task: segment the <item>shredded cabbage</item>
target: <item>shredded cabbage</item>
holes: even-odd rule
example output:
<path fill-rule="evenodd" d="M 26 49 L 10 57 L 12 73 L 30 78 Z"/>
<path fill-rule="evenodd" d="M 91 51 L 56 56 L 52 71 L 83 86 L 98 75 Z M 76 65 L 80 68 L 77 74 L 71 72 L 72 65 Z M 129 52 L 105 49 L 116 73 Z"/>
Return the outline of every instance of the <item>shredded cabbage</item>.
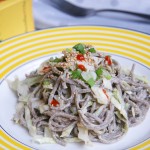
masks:
<path fill-rule="evenodd" d="M 73 105 L 70 109 L 73 114 L 76 115 L 77 113 L 77 108 L 74 106 Z"/>
<path fill-rule="evenodd" d="M 110 80 L 112 78 L 111 75 L 107 70 L 103 69 L 102 68 L 103 74 L 103 75 L 106 79 Z"/>
<path fill-rule="evenodd" d="M 70 134 L 75 125 L 74 123 L 70 125 L 62 132 L 62 133 L 60 137 L 69 137 Z"/>
<path fill-rule="evenodd" d="M 54 139 L 52 137 L 50 129 L 47 127 L 45 127 L 44 132 L 44 137 L 42 136 L 34 136 L 33 141 L 38 143 L 41 144 L 55 144 L 56 143 Z M 75 137 L 70 137 L 68 138 L 64 138 L 64 141 L 71 143 L 74 142 L 81 142 L 81 140 L 79 138 Z"/>
<path fill-rule="evenodd" d="M 18 77 L 17 78 L 16 76 L 14 81 L 7 80 L 7 82 L 9 86 L 12 90 L 16 92 L 17 90 L 19 80 Z"/>
<path fill-rule="evenodd" d="M 118 90 L 116 88 L 113 90 L 113 94 L 116 99 L 122 104 L 124 105 L 124 101 L 121 96 Z"/>
<path fill-rule="evenodd" d="M 25 81 L 23 81 L 25 80 L 21 81 L 16 77 L 14 81 L 11 81 L 7 80 L 9 87 L 14 90 L 17 94 L 19 96 L 18 101 L 27 102 L 30 96 L 29 92 L 29 88 Z"/>
<path fill-rule="evenodd" d="M 133 117 L 135 117 L 135 111 L 133 106 L 131 109 Z"/>
<path fill-rule="evenodd" d="M 130 95 L 134 92 L 131 91 L 126 91 L 124 92 Z"/>
<path fill-rule="evenodd" d="M 81 74 L 82 78 L 86 81 L 86 83 L 90 85 L 90 87 L 94 86 L 95 84 L 95 83 L 97 76 L 95 72 L 94 71 L 90 71 L 84 72 L 84 70 Z"/>
<path fill-rule="evenodd" d="M 149 81 L 146 76 L 143 76 L 135 75 L 135 78 L 144 82 L 145 83 L 149 84 Z"/>
<path fill-rule="evenodd" d="M 55 144 L 56 143 L 53 138 L 38 136 L 37 136 L 33 138 L 33 141 L 40 144 Z M 63 140 L 69 143 L 77 142 L 81 142 L 81 140 L 75 137 L 71 138 L 66 138 Z"/>
<path fill-rule="evenodd" d="M 35 136 L 33 139 L 34 142 L 41 144 L 55 144 L 56 143 L 53 138 L 40 136 Z"/>
<path fill-rule="evenodd" d="M 45 127 L 44 130 L 44 137 L 52 137 L 50 129 L 47 127 Z"/>
<path fill-rule="evenodd" d="M 39 108 L 41 114 L 44 112 L 49 110 L 49 105 L 40 105 Z"/>
<path fill-rule="evenodd" d="M 25 107 L 25 118 L 27 125 L 28 131 L 29 129 L 29 134 L 34 137 L 36 134 L 36 127 L 32 125 L 32 122 L 29 108 L 26 106 Z"/>
<path fill-rule="evenodd" d="M 94 57 L 93 57 L 95 64 L 97 64 L 98 65 L 103 59 L 104 58 Z"/>
<path fill-rule="evenodd" d="M 90 105 L 91 107 L 93 103 L 94 102 L 90 101 L 83 107 L 82 108 L 82 112 L 86 113 L 87 111 L 87 109 Z"/>
<path fill-rule="evenodd" d="M 105 106 L 103 104 L 101 107 L 96 110 L 93 114 L 96 116 L 99 116 Z"/>
<path fill-rule="evenodd" d="M 63 140 L 70 143 L 77 142 L 81 142 L 81 140 L 80 139 L 76 137 L 71 137 L 73 138 L 66 138 Z"/>
<path fill-rule="evenodd" d="M 125 118 L 121 115 L 120 111 L 115 111 L 116 116 L 120 119 L 118 120 L 123 120 L 121 121 L 127 122 Z"/>
<path fill-rule="evenodd" d="M 87 81 L 92 78 L 94 81 L 96 80 L 97 76 L 95 72 L 94 71 L 90 71 L 84 72 L 84 70 L 81 74 L 84 80 Z"/>
<path fill-rule="evenodd" d="M 43 88 L 46 89 L 53 89 L 53 85 L 51 84 L 47 85 L 43 85 Z"/>
<path fill-rule="evenodd" d="M 24 106 L 24 103 L 23 102 L 19 102 L 18 104 L 17 102 L 16 108 L 16 112 L 13 119 L 15 122 L 16 123 L 20 122 L 19 121 L 19 117 L 20 113 Z"/>
<path fill-rule="evenodd" d="M 86 145 L 92 145 L 92 143 L 89 138 L 88 133 L 88 129 L 83 126 L 82 124 L 78 123 L 77 122 L 78 130 L 79 130 L 78 137 L 80 140 L 84 141 Z"/>
<path fill-rule="evenodd" d="M 127 102 L 125 105 L 125 110 L 128 110 L 130 106 Z"/>
<path fill-rule="evenodd" d="M 126 109 L 125 111 L 125 106 L 124 106 L 113 96 L 112 95 L 110 99 L 111 101 L 114 105 L 120 112 L 125 118 L 126 119 L 128 119 Z"/>
<path fill-rule="evenodd" d="M 26 78 L 24 81 L 29 87 L 36 84 L 37 83 L 38 83 L 42 80 L 43 76 L 39 75 L 38 76 Z"/>
<path fill-rule="evenodd" d="M 120 106 L 121 106 L 120 112 L 127 120 L 127 113 L 125 107 L 125 103 L 122 97 L 117 89 L 114 89 L 113 93 L 116 100 L 118 100 Z M 117 106 L 118 108 L 120 107 L 118 106 Z"/>
<path fill-rule="evenodd" d="M 105 78 L 103 78 L 103 82 L 104 88 L 111 90 L 112 90 L 112 86 L 111 81 Z"/>
<path fill-rule="evenodd" d="M 122 81 L 122 83 L 125 87 L 130 88 L 130 86 L 126 81 Z"/>
<path fill-rule="evenodd" d="M 37 72 L 39 75 L 43 75 L 45 73 L 42 72 L 44 67 L 50 66 L 49 65 L 50 61 L 48 60 L 47 60 L 43 62 L 37 70 Z M 52 59 L 53 59 L 53 58 L 52 57 Z"/>
<path fill-rule="evenodd" d="M 94 86 L 91 88 L 95 95 L 95 99 L 96 98 L 98 103 L 103 104 L 108 104 L 109 101 L 107 97 L 104 93 L 102 89 L 103 88 L 101 88 L 97 86 Z"/>

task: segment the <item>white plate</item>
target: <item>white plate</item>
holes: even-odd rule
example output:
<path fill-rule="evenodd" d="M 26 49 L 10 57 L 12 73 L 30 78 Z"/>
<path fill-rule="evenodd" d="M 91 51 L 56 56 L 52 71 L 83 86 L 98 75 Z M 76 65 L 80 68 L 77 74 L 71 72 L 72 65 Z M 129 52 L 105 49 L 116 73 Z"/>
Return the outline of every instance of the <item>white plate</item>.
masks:
<path fill-rule="evenodd" d="M 33 58 L 30 57 L 23 62 L 19 62 L 23 59 L 27 57 L 27 53 L 17 62 L 15 58 L 8 66 L 8 68 L 10 64 L 14 64 L 14 61 L 18 63 L 13 69 L 13 67 L 6 72 L 2 72 L 3 76 L 2 77 L 0 89 L 1 93 L 0 102 L 0 123 L 2 128 L 2 132 L 8 136 L 12 137 L 14 142 L 4 136 L 3 137 L 3 142 L 10 144 L 14 148 L 18 149 L 22 146 L 27 145 L 22 149 L 28 149 L 32 148 L 42 150 L 46 150 L 53 149 L 58 150 L 62 149 L 68 150 L 72 149 L 73 150 L 81 148 L 84 150 L 102 149 L 105 150 L 117 150 L 128 149 L 132 147 L 141 143 L 146 140 L 150 138 L 150 125 L 149 127 L 150 119 L 150 112 L 149 110 L 144 121 L 139 125 L 135 127 L 129 129 L 129 130 L 125 137 L 119 141 L 113 144 L 109 144 L 93 143 L 93 147 L 88 147 L 80 143 L 73 143 L 67 144 L 65 148 L 57 144 L 46 144 L 40 145 L 32 142 L 31 138 L 26 130 L 22 127 L 13 123 L 12 119 L 14 112 L 15 114 L 16 96 L 9 88 L 6 81 L 8 79 L 13 80 L 16 75 L 21 79 L 25 79 L 25 74 L 28 73 L 38 67 L 40 63 L 52 56 L 57 56 L 61 53 L 56 54 L 57 50 L 53 50 L 55 51 L 49 55 L 44 54 L 36 57 L 36 59 L 33 59 L 35 55 L 31 51 L 28 56 L 33 56 Z M 119 61 L 122 67 L 130 69 L 134 62 L 136 66 L 135 72 L 139 75 L 145 75 L 150 81 L 150 70 L 147 63 L 142 62 L 138 62 L 137 56 L 138 54 L 133 55 L 133 59 L 121 55 L 122 52 L 115 54 L 117 53 L 108 50 L 108 52 L 112 53 L 113 58 Z M 13 46 L 14 42 L 18 44 L 21 40 L 25 44 L 20 44 L 18 49 L 20 48 L 26 49 L 20 53 L 20 51 L 17 52 L 18 55 L 28 51 L 29 50 L 24 48 L 28 45 L 26 38 L 22 38 L 18 37 L 19 38 L 14 41 L 5 41 L 10 43 L 8 45 L 4 43 L 6 48 L 11 48 L 10 51 L 6 51 L 3 56 L 8 53 L 11 53 L 13 48 L 10 46 Z M 59 27 L 58 29 L 48 33 L 46 30 L 40 32 L 39 36 L 44 36 L 41 34 L 45 34 L 50 36 L 53 32 L 57 34 L 63 32 Z M 114 34 L 118 31 L 120 32 L 120 35 L 125 33 L 123 32 L 127 30 L 114 29 Z M 101 35 L 106 28 L 97 27 L 98 32 L 101 31 Z M 14 58 L 18 57 L 14 52 L 7 61 L 12 60 L 14 54 Z M 32 39 L 36 33 L 33 33 L 26 37 Z M 80 30 L 81 27 L 73 27 L 72 31 Z M 59 47 L 60 42 L 63 38 L 57 42 L 55 47 Z M 148 146 L 147 141 L 143 143 L 143 148 Z M 28 43 L 33 43 L 38 44 L 38 39 Z M 63 41 L 67 43 L 64 47 L 71 47 L 65 40 Z M 71 45 L 77 43 L 80 39 L 72 42 Z M 39 40 L 44 42 L 48 37 Z M 85 43 L 89 42 L 90 43 L 93 39 L 90 37 L 91 41 L 89 40 Z M 108 49 L 109 49 L 109 40 L 107 40 Z M 36 47 L 36 45 L 29 46 L 32 48 Z M 2 60 L 2 64 L 5 63 L 6 60 Z M 17 145 L 17 141 L 23 143 Z M 95 26 L 94 29 L 91 30 L 91 32 L 96 33 L 92 30 L 95 30 Z M 91 36 L 89 32 L 86 36 Z M 2 147 L 8 147 L 3 144 Z M 70 31 L 69 36 L 71 33 L 71 29 L 68 30 Z M 53 41 L 50 43 L 55 45 Z M 16 46 L 13 50 L 17 50 Z M 131 52 L 127 51 L 127 55 Z M 43 44 L 45 45 L 49 43 L 48 42 Z M 96 48 L 98 44 L 95 43 Z M 129 31 L 126 32 L 130 35 Z M 81 38 L 81 42 L 84 40 Z M 145 57 L 144 55 L 140 57 Z M 110 39 L 113 41 L 113 38 Z M 90 29 L 93 27 L 89 27 Z M 114 35 L 115 39 L 116 35 Z M 100 42 L 103 40 L 99 41 Z M 113 28 L 112 29 L 113 32 Z"/>
<path fill-rule="evenodd" d="M 51 144 L 53 145 L 45 144 L 41 145 L 37 144 L 31 142 L 31 138 L 27 132 L 24 128 L 14 124 L 11 119 L 12 119 L 13 115 L 15 112 L 15 106 L 17 102 L 16 100 L 16 96 L 14 94 L 9 88 L 6 80 L 8 79 L 10 80 L 14 80 L 15 76 L 17 76 L 21 79 L 25 79 L 25 74 L 27 74 L 37 68 L 42 61 L 47 60 L 45 59 L 49 57 L 44 57 L 30 62 L 21 66 L 17 69 L 11 72 L 6 79 L 2 82 L 1 87 L 1 103 L 0 107 L 1 113 L 0 112 L 1 123 L 2 127 L 12 136 L 26 145 L 27 145 L 34 148 L 42 150 L 49 150 L 49 148 L 55 148 L 55 150 L 63 149 L 67 150 L 79 148 L 82 146 L 82 149 L 96 149 L 100 148 L 104 150 L 107 150 L 111 148 L 111 150 L 116 150 L 116 146 L 118 150 L 125 149 L 129 148 L 140 143 L 149 138 L 150 134 L 150 125 L 149 127 L 150 119 L 150 111 L 148 112 L 145 120 L 139 125 L 135 127 L 129 129 L 129 131 L 125 137 L 123 139 L 116 143 L 112 144 L 108 144 L 94 143 L 92 147 L 83 146 L 83 144 L 76 144 L 78 143 L 73 144 L 69 144 L 65 147 L 63 147 L 59 145 Z M 112 57 L 117 60 L 122 63 L 121 64 L 123 68 L 127 68 L 129 66 L 131 68 L 132 64 L 135 63 L 136 67 L 135 72 L 139 75 L 143 75 L 147 77 L 150 81 L 150 69 L 136 62 L 123 57 L 118 56 L 114 56 Z M 52 55 L 48 56 L 51 57 Z"/>

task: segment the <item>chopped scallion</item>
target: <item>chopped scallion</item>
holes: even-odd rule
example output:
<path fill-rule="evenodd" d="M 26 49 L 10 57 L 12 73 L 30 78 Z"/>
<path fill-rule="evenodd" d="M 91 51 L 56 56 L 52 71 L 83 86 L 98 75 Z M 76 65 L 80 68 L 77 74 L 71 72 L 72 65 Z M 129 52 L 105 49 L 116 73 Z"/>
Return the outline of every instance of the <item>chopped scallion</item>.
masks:
<path fill-rule="evenodd" d="M 78 44 L 73 47 L 75 50 L 80 52 L 81 54 L 85 54 L 85 52 L 84 48 L 85 48 L 84 44 L 78 43 L 80 44 Z"/>
<path fill-rule="evenodd" d="M 90 48 L 89 51 L 89 52 L 94 53 L 96 53 L 96 50 L 94 48 Z"/>
<path fill-rule="evenodd" d="M 73 79 L 76 79 L 81 77 L 81 72 L 83 72 L 79 69 L 78 69 L 74 71 L 73 70 L 71 75 Z"/>

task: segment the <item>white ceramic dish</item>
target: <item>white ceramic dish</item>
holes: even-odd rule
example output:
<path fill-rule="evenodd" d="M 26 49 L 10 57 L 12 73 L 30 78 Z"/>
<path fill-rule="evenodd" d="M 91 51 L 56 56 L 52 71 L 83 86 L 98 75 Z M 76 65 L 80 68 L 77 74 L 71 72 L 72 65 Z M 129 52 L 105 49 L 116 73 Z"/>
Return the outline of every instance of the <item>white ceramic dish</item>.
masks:
<path fill-rule="evenodd" d="M 28 73 L 38 67 L 40 63 L 52 56 L 58 56 L 62 50 L 66 47 L 69 47 L 79 42 L 84 42 L 95 45 L 98 49 L 103 51 L 107 48 L 109 54 L 110 52 L 114 59 L 118 60 L 123 68 L 130 68 L 134 62 L 136 66 L 135 72 L 139 75 L 143 75 L 147 77 L 150 82 L 150 71 L 148 58 L 149 54 L 146 47 L 148 51 L 148 46 L 146 43 L 147 39 L 150 40 L 149 36 L 130 31 L 112 28 L 98 27 L 71 27 L 69 28 L 61 28 L 48 30 L 44 30 L 39 32 L 32 33 L 27 35 L 15 38 L 2 43 L 3 48 L 2 58 L 8 55 L 9 57 L 2 60 L 2 65 L 9 61 L 8 66 L 3 67 L 1 73 L 1 84 L 0 89 L 1 93 L 0 100 L 0 120 L 2 140 L 2 148 L 6 148 L 9 149 L 5 143 L 9 144 L 9 146 L 15 149 L 30 149 L 47 150 L 51 149 L 60 150 L 71 150 L 79 149 L 87 150 L 100 149 L 107 150 L 111 149 L 112 150 L 133 149 L 137 147 L 141 142 L 142 148 L 147 147 L 149 142 L 150 134 L 150 110 L 149 110 L 145 119 L 141 124 L 135 127 L 129 129 L 129 131 L 125 137 L 119 141 L 113 144 L 109 144 L 93 143 L 92 147 L 85 146 L 81 143 L 71 143 L 64 147 L 57 144 L 46 144 L 40 145 L 32 142 L 31 138 L 26 130 L 22 127 L 13 123 L 12 119 L 14 112 L 15 114 L 16 96 L 9 88 L 6 81 L 8 79 L 13 80 L 16 75 L 21 79 L 23 79 L 25 74 Z M 115 43 L 114 39 L 118 38 L 118 45 L 124 45 L 128 48 L 126 50 L 122 49 L 117 51 L 118 47 Z M 80 33 L 81 29 L 86 31 L 80 37 Z M 98 31 L 102 39 L 97 40 L 98 34 L 97 36 Z M 136 39 L 133 42 L 131 39 L 133 36 L 137 37 L 137 42 Z M 128 35 L 130 39 L 126 39 L 123 35 Z M 130 43 L 125 45 L 124 41 L 128 41 Z M 71 32 L 76 33 L 73 37 Z M 111 50 L 110 42 L 113 45 Z M 138 43 L 134 48 L 134 43 Z M 108 35 L 102 34 L 108 32 Z M 145 60 L 142 63 L 141 58 Z M 76 35 L 79 38 L 75 39 Z M 38 50 L 39 46 L 42 48 Z M 140 58 L 140 53 L 144 53 L 142 54 Z M 18 140 L 21 144 L 17 143 Z M 141 44 L 139 40 L 139 39 L 141 39 Z M 105 45 L 102 45 L 104 41 Z M 47 48 L 44 48 L 46 44 Z M 139 49 L 142 47 L 143 45 L 143 49 Z M 106 41 L 107 36 L 109 37 Z M 70 43 L 72 37 L 73 39 Z M 134 51 L 130 50 L 130 46 L 132 50 Z M 9 51 L 4 51 L 7 49 Z M 42 51 L 44 53 L 39 53 Z M 59 35 L 63 35 L 62 37 Z M 68 31 L 70 32 L 63 32 Z M 135 48 L 137 51 L 136 53 Z M 86 29 L 89 28 L 89 30 Z M 85 33 L 86 37 L 84 35 Z M 53 47 L 50 46 L 53 45 Z M 22 51 L 19 50 L 22 49 Z"/>

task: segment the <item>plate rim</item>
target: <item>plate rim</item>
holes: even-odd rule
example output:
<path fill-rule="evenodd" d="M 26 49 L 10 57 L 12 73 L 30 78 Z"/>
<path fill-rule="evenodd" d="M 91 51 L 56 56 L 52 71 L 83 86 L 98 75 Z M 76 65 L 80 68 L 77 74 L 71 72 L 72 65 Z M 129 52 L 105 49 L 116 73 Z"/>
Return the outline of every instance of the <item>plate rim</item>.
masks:
<path fill-rule="evenodd" d="M 150 36 L 150 33 L 147 33 L 145 32 L 132 29 L 123 27 L 119 27 L 106 25 L 70 25 L 68 26 L 59 26 L 53 27 L 55 26 L 51 27 L 42 29 L 37 29 L 36 31 L 36 29 L 30 32 L 25 33 L 14 36 L 4 40 L 0 41 L 0 45 L 1 44 L 8 41 L 16 38 L 19 37 L 26 35 L 31 34 L 35 32 L 42 32 L 43 30 L 47 31 L 45 30 L 50 30 L 62 28 L 67 28 L 76 27 L 80 28 L 78 27 L 100 27 L 107 28 L 118 29 L 126 31 L 128 31 L 141 34 L 143 35 Z"/>
<path fill-rule="evenodd" d="M 47 30 L 48 31 L 56 29 L 70 28 L 74 29 L 72 28 L 75 28 L 92 27 L 90 28 L 95 27 L 97 27 L 107 29 L 107 28 L 110 29 L 117 29 L 121 31 L 128 31 L 132 33 L 132 32 L 134 33 L 138 33 L 140 37 L 140 35 L 145 35 L 149 37 L 150 37 L 150 34 L 148 33 L 136 30 L 122 27 L 118 27 L 105 25 L 71 25 L 69 26 L 60 26 L 49 28 L 42 29 L 40 30 L 36 30 L 22 34 L 20 34 L 16 36 L 9 38 L 0 42 L 0 45 L 8 41 L 10 41 L 14 39 L 18 39 L 16 38 L 21 37 L 25 35 L 30 35 L 31 33 L 31 35 L 35 32 L 39 32 L 39 33 Z M 22 144 L 23 144 L 23 145 L 36 150 L 36 149 L 21 142 L 16 139 L 12 136 L 0 125 L 0 127 L 2 130 L 3 131 L 12 138 L 16 141 Z M 20 67 L 19 65 L 18 67 L 14 69 L 5 76 L 0 80 L 0 86 L 1 84 L 6 77 L 7 77 L 14 71 Z M 150 139 L 150 136 L 149 138 L 133 146 L 128 148 L 129 149 L 133 148 L 145 142 Z M 139 61 L 132 60 L 133 59 L 129 58 L 125 57 L 125 58 L 130 59 L 135 62 L 140 64 L 141 65 L 142 65 L 147 68 L 150 69 L 149 67 L 143 64 Z M 31 63 L 31 61 L 28 61 L 28 63 Z M 123 57 L 125 56 L 120 56 Z M 27 63 L 22 63 L 25 64 Z M 114 53 L 113 55 L 115 55 Z M 48 56 L 47 54 L 46 56 Z M 39 58 L 41 58 L 40 56 Z M 33 60 L 35 60 L 34 58 Z"/>
<path fill-rule="evenodd" d="M 33 59 L 25 63 L 24 63 L 11 71 L 3 78 L 0 80 L 0 85 L 5 81 L 8 76 L 9 76 L 15 71 L 19 69 L 23 66 L 33 62 L 34 61 L 39 60 L 37 59 L 41 59 L 47 57 L 51 55 L 57 55 L 62 52 L 58 52 L 60 53 L 52 53 L 45 56 L 40 57 L 35 59 Z M 29 145 L 28 145 L 17 139 L 12 135 L 5 130 L 4 127 L 3 128 L 0 122 L 0 127 L 4 133 L 5 133 L 16 141 L 22 144 L 27 147 L 32 148 L 34 150 L 41 150 L 39 149 L 38 149 Z M 136 63 L 137 63 L 142 66 L 149 70 L 150 70 L 150 69 L 149 67 L 145 65 L 140 62 L 130 58 L 116 54 L 111 54 L 114 56 L 115 56 L 127 59 L 127 60 L 131 60 Z M 141 141 L 141 142 L 130 147 L 127 147 L 127 149 L 130 149 L 140 145 L 141 144 L 142 144 L 149 140 L 150 138 L 150 137 L 149 137 L 145 139 Z"/>

